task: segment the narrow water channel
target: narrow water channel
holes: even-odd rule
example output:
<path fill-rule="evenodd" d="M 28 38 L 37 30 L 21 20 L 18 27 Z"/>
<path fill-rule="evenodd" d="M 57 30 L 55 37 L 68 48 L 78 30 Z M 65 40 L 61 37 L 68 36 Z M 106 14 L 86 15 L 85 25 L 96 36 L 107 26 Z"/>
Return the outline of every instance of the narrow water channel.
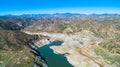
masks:
<path fill-rule="evenodd" d="M 65 55 L 59 54 L 55 54 L 51 48 L 50 50 L 50 46 L 54 46 L 52 45 L 57 46 L 59 46 L 63 43 L 59 41 L 55 42 L 53 42 L 48 45 L 46 45 L 40 48 L 39 49 L 41 56 L 45 58 L 46 64 L 47 62 L 48 67 L 74 67 L 67 61 L 66 57 L 63 56 Z"/>

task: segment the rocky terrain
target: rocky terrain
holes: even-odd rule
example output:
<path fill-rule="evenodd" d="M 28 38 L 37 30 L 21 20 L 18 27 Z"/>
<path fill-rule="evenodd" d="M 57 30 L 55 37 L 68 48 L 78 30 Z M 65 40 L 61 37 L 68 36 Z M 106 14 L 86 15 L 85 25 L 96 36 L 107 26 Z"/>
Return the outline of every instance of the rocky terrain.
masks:
<path fill-rule="evenodd" d="M 63 41 L 63 44 L 60 46 L 52 46 L 51 49 L 53 49 L 56 54 L 64 54 L 68 61 L 75 67 L 113 67 L 119 67 L 120 65 L 119 51 L 120 39 L 119 40 L 120 34 L 120 30 L 119 25 L 120 25 L 119 21 L 120 15 L 116 14 L 110 14 L 112 15 L 107 14 L 97 15 L 98 14 L 88 15 L 84 15 L 76 14 L 74 15 L 70 14 L 64 15 L 66 14 L 58 14 L 60 15 L 54 14 L 56 15 L 52 15 L 52 17 L 45 17 L 41 20 L 33 24 L 27 28 L 25 30 L 26 33 L 34 35 L 42 35 L 50 37 L 50 39 L 54 41 L 56 40 Z"/>
<path fill-rule="evenodd" d="M 101 46 L 97 45 L 103 41 L 103 39 L 98 37 L 94 37 L 93 33 L 92 35 L 91 32 L 87 31 L 81 31 L 78 35 L 78 33 L 74 35 L 68 36 L 70 37 L 65 38 L 64 43 L 60 46 L 52 46 L 51 49 L 53 49 L 55 53 L 60 54 L 65 54 L 66 57 L 71 64 L 75 67 L 82 67 L 80 66 L 85 67 L 117 67 L 119 66 L 119 62 L 117 61 L 114 61 L 112 58 L 111 59 L 112 60 L 109 60 L 107 58 L 103 58 L 105 57 L 98 54 L 99 50 L 103 50 L 103 51 L 105 50 L 99 47 Z M 111 62 L 113 61 L 110 61 L 113 60 L 114 62 L 114 63 Z M 85 35 L 86 34 L 88 35 Z M 106 52 L 107 54 L 107 51 Z"/>
<path fill-rule="evenodd" d="M 120 15 L 118 14 L 93 14 L 89 15 L 79 14 L 73 14 L 69 13 L 61 14 L 57 13 L 59 14 L 38 14 L 28 15 L 12 16 L 6 15 L 8 16 L 1 16 L 0 19 L 0 65 L 3 67 L 7 66 L 8 67 L 17 67 L 15 66 L 24 67 L 29 67 L 33 66 L 34 67 L 41 66 L 46 67 L 45 61 L 39 55 L 38 57 L 39 53 L 37 49 L 53 41 L 63 41 L 62 45 L 60 46 L 51 46 L 50 48 L 54 50 L 54 53 L 58 54 L 62 54 L 66 57 L 70 64 L 71 64 L 75 67 L 119 67 L 120 65 Z"/>
<path fill-rule="evenodd" d="M 82 67 L 80 66 L 85 67 L 119 67 L 119 58 L 116 58 L 120 56 L 119 54 L 113 53 L 112 53 L 107 49 L 101 46 L 102 43 L 106 42 L 106 39 L 105 39 L 101 37 L 95 36 L 95 34 L 94 33 L 87 30 L 82 30 L 82 31 L 72 34 L 66 35 L 68 34 L 52 33 L 45 33 L 47 32 L 43 33 L 35 32 L 34 33 L 30 32 L 28 33 L 27 31 L 25 32 L 29 34 L 36 35 L 34 34 L 40 35 L 49 36 L 51 40 L 56 41 L 56 40 L 63 41 L 63 44 L 60 46 L 55 46 L 49 47 L 54 50 L 54 53 L 59 54 L 64 54 L 67 59 L 69 62 L 70 63 L 75 67 Z M 106 56 L 111 56 L 109 57 Z"/>
<path fill-rule="evenodd" d="M 1 27 L 0 32 L 0 67 L 42 67 L 40 66 L 45 67 L 47 67 L 45 63 L 40 57 L 40 56 L 37 55 L 39 52 L 36 51 L 39 51 L 38 50 L 38 48 L 42 45 L 44 45 L 44 38 L 48 38 L 47 37 L 41 36 L 38 37 L 37 35 L 29 35 L 25 33 L 20 31 L 22 28 L 18 26 L 13 26 L 17 24 L 16 23 L 11 21 L 9 26 L 8 22 L 9 23 L 7 20 L 3 20 L 6 22 L 2 22 L 1 20 L 0 25 L 0 29 Z M 31 45 L 34 46 L 36 45 L 37 47 L 37 49 L 36 49 L 30 47 Z M 40 46 L 40 43 L 38 46 L 37 42 L 42 43 Z M 43 40 L 40 40 L 41 39 Z M 36 55 L 36 53 L 37 52 L 37 53 Z"/>
<path fill-rule="evenodd" d="M 28 46 L 27 42 L 32 39 L 34 39 L 34 36 L 28 35 L 22 32 L 16 31 L 1 30 L 0 33 L 0 66 L 3 67 L 7 67 L 5 66 L 10 67 L 14 67 L 19 66 L 19 67 L 23 66 L 21 67 L 27 67 L 25 66 L 29 67 L 34 64 L 34 55 L 30 52 L 30 48 L 26 47 Z"/>

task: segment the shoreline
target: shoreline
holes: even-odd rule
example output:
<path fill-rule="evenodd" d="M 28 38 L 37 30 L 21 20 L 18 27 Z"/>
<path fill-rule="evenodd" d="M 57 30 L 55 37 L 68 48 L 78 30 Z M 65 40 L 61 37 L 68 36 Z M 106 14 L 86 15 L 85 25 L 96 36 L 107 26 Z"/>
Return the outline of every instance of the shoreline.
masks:
<path fill-rule="evenodd" d="M 48 67 L 47 63 L 46 62 L 42 56 L 40 55 L 39 48 L 48 44 L 49 42 L 45 39 L 41 39 L 43 40 L 37 39 L 39 40 L 35 40 L 30 43 L 29 42 L 29 46 L 31 50 L 31 51 L 34 55 L 35 57 L 34 62 L 34 66 L 32 67 L 40 67 L 38 66 L 43 67 Z"/>

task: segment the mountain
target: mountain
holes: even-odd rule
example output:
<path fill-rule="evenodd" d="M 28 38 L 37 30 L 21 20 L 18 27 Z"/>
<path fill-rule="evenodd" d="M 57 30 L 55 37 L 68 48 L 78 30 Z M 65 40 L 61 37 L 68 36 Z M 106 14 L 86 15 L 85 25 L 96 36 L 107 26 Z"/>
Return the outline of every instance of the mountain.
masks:
<path fill-rule="evenodd" d="M 20 31 L 21 30 L 31 24 L 31 22 L 26 21 L 29 19 L 19 18 L 15 16 L 14 17 L 12 16 L 6 17 L 8 16 L 0 16 L 0 67 L 30 67 L 34 65 L 34 61 L 35 57 L 33 53 L 29 52 L 32 50 L 27 46 L 29 46 L 29 42 L 30 44 L 33 39 L 33 41 L 36 40 L 37 36 L 29 35 Z"/>
<path fill-rule="evenodd" d="M 28 46 L 29 44 L 28 43 L 29 41 L 34 39 L 35 37 L 36 36 L 32 36 L 19 31 L 4 30 L 0 30 L 0 58 L 1 56 L 0 62 L 0 64 L 1 62 L 0 67 L 5 67 L 3 66 L 8 67 L 17 67 L 15 66 L 20 67 L 29 67 L 33 65 L 34 65 L 34 55 L 30 52 L 30 48 Z"/>
<path fill-rule="evenodd" d="M 58 40 L 62 40 L 64 44 L 63 46 L 54 46 L 50 48 L 54 50 L 54 52 L 61 54 L 65 54 L 66 57 L 71 59 L 68 59 L 73 66 L 77 66 L 71 61 L 72 59 L 74 63 L 74 58 L 77 56 L 78 57 L 83 57 L 83 60 L 80 59 L 75 61 L 79 66 L 79 62 L 77 61 L 83 61 L 87 64 L 85 65 L 89 67 L 89 62 L 91 66 L 93 64 L 103 67 L 108 66 L 106 67 L 111 67 L 109 66 L 113 65 L 113 67 L 119 67 L 120 65 L 120 57 L 119 59 L 120 53 L 120 15 L 118 14 L 92 14 L 88 15 L 75 13 L 56 13 L 54 14 L 34 14 L 14 15 L 10 15 L 0 16 L 0 57 L 2 57 L 2 59 L 0 59 L 0 65 L 1 67 L 5 66 L 10 67 L 30 67 L 34 65 L 35 56 L 33 55 L 37 53 L 35 52 L 34 54 L 30 52 L 31 50 L 29 43 L 33 42 L 34 40 L 38 39 L 38 34 L 41 39 L 48 38 L 54 38 L 53 40 L 57 39 Z M 84 61 L 85 59 L 90 60 L 88 61 Z M 73 48 L 75 52 L 72 53 Z M 48 43 L 44 40 L 43 42 L 44 42 Z M 81 45 L 81 44 L 85 44 L 86 45 Z M 40 64 L 44 64 L 42 63 L 40 62 Z M 104 65 L 101 64 L 104 63 Z M 43 37 L 46 36 L 48 37 Z"/>
<path fill-rule="evenodd" d="M 30 18 L 26 18 L 15 16 L 0 16 L 0 29 L 9 30 L 19 30 L 23 29 L 31 24 L 32 22 Z"/>
<path fill-rule="evenodd" d="M 28 35 L 22 32 L 18 31 L 2 30 L 0 30 L 0 50 L 11 51 L 19 51 L 23 49 L 25 49 L 23 48 L 29 44 L 27 42 L 30 40 L 34 39 L 35 36 Z"/>
<path fill-rule="evenodd" d="M 113 29 L 120 29 L 120 21 L 119 23 L 120 15 L 118 14 L 90 14 L 92 15 L 79 14 L 63 13 L 64 14 L 57 13 L 55 14 L 49 14 L 49 16 L 46 16 L 42 15 L 42 16 L 38 14 L 39 15 L 34 15 L 31 17 L 35 18 L 36 18 L 36 19 L 33 23 L 33 24 L 28 27 L 27 26 L 28 30 L 32 30 L 33 28 L 33 31 L 47 31 L 51 32 L 49 31 L 54 31 L 55 28 L 56 30 L 56 32 L 63 32 L 63 28 L 64 29 L 71 26 L 79 30 L 83 28 L 84 30 L 84 28 L 87 29 L 91 29 L 93 31 L 99 31 L 97 30 L 102 28 L 101 27 L 107 30 L 106 28 L 107 28 L 111 27 L 110 26 L 115 28 Z M 35 17 L 37 16 L 37 18 Z"/>
<path fill-rule="evenodd" d="M 24 29 L 24 31 L 28 32 L 31 34 L 35 35 L 35 33 L 37 34 L 49 36 L 51 39 L 52 40 L 59 40 L 63 41 L 63 44 L 60 46 L 55 46 L 49 47 L 57 54 L 64 54 L 68 61 L 75 67 L 113 67 L 119 67 L 120 65 L 120 50 L 120 15 L 118 14 L 94 14 L 88 15 L 76 14 L 78 15 L 70 14 L 52 14 L 51 16 L 37 17 L 38 20 L 36 22 Z M 42 32 L 44 33 L 41 33 Z"/>

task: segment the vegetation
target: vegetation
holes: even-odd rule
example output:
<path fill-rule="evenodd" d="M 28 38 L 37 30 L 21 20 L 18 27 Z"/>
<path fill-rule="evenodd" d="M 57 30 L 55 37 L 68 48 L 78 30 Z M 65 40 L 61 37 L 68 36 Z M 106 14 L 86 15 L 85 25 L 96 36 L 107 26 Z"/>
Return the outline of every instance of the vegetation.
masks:
<path fill-rule="evenodd" d="M 95 49 L 95 50 L 98 56 L 101 56 L 105 61 L 111 63 L 109 64 L 114 64 L 118 66 L 120 65 L 120 55 L 118 54 L 113 54 L 111 53 L 107 50 L 99 46 L 96 48 Z"/>
<path fill-rule="evenodd" d="M 47 15 L 30 15 L 12 16 L 0 16 L 0 67 L 5 67 L 3 66 L 12 67 L 17 67 L 15 66 L 24 67 L 31 67 L 33 64 L 34 59 L 33 55 L 29 52 L 30 49 L 26 46 L 29 44 L 27 43 L 32 41 L 32 39 L 37 39 L 37 36 L 32 36 L 24 33 L 19 30 L 33 31 L 32 32 L 36 31 L 45 32 L 61 33 L 70 34 L 74 34 L 83 30 L 87 30 L 93 32 L 95 36 L 103 39 L 103 40 L 99 45 L 99 47 L 96 47 L 95 50 L 97 54 L 107 61 L 108 61 L 112 64 L 120 65 L 120 15 L 116 14 L 103 14 L 99 15 L 95 14 L 91 15 L 77 14 L 69 14 L 71 15 L 63 14 L 55 14 L 49 15 L 49 14 Z M 20 60 L 17 59 L 21 58 L 20 59 Z M 26 57 L 27 59 L 24 58 Z M 16 62 L 19 61 L 18 63 Z M 87 35 L 89 35 L 88 33 Z"/>
<path fill-rule="evenodd" d="M 24 46 L 29 44 L 27 42 L 30 40 L 37 38 L 37 36 L 34 36 L 28 35 L 22 32 L 18 31 L 12 31 L 4 30 L 0 30 L 0 36 L 1 34 L 0 39 L 0 50 L 8 50 L 6 51 L 11 50 L 20 50 L 24 49 Z"/>

